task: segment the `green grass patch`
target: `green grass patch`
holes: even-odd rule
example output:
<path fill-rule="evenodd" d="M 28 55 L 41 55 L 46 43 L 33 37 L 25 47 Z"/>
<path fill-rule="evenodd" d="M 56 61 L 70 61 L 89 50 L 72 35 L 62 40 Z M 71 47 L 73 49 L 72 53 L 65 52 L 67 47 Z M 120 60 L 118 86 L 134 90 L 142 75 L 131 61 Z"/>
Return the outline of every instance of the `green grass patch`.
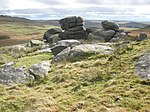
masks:
<path fill-rule="evenodd" d="M 108 55 L 88 55 L 88 57 L 73 61 L 70 62 L 66 61 L 62 63 L 52 64 L 52 71 L 48 75 L 45 81 L 34 85 L 17 85 L 13 87 L 0 86 L 0 111 L 7 112 L 16 111 L 27 111 L 50 112 L 68 112 L 72 111 L 95 112 L 113 112 L 111 111 L 120 112 L 135 112 L 133 111 L 142 112 L 148 112 L 150 108 L 149 109 L 150 99 L 150 81 L 141 79 L 134 73 L 134 65 L 139 56 L 149 50 L 150 46 L 150 40 L 139 42 L 130 42 L 115 46 L 115 50 L 114 54 Z M 34 55 L 33 54 L 22 57 L 15 62 L 17 67 L 24 65 L 29 67 L 35 63 L 45 60 L 51 60 L 51 54 L 40 54 Z"/>
<path fill-rule="evenodd" d="M 39 54 L 30 56 L 26 56 L 21 58 L 17 60 L 15 65 L 17 66 L 15 67 L 21 67 L 23 65 L 30 68 L 32 66 L 34 66 L 32 65 L 38 63 L 42 61 L 49 60 L 51 59 L 51 55 L 49 53 L 45 53 L 43 54 Z"/>

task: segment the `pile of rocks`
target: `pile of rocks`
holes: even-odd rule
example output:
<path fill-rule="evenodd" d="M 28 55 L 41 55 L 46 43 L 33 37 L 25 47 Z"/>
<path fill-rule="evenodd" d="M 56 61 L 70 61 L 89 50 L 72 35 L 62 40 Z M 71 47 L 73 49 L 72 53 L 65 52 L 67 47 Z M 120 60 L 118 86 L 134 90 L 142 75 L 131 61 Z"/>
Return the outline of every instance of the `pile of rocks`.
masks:
<path fill-rule="evenodd" d="M 120 30 L 119 27 L 119 26 L 116 22 L 105 20 L 106 21 L 102 21 L 101 24 L 103 29 L 97 29 L 94 33 L 93 31 L 93 35 L 99 36 L 96 38 L 102 39 L 107 42 L 113 41 L 112 40 L 112 39 L 123 36 L 125 35 L 124 30 Z"/>
<path fill-rule="evenodd" d="M 54 56 L 52 60 L 52 63 L 57 62 L 63 61 L 66 60 L 73 60 L 71 59 L 75 60 L 78 59 L 76 60 L 81 59 L 78 57 L 83 56 L 88 56 L 89 54 L 90 53 L 97 54 L 95 53 L 100 54 L 109 54 L 113 53 L 113 48 L 112 48 L 108 45 L 104 44 L 106 45 L 92 44 L 82 44 L 77 40 L 72 39 L 68 40 L 62 40 L 57 42 L 55 46 L 51 48 L 52 53 Z"/>
<path fill-rule="evenodd" d="M 89 32 L 84 26 L 84 22 L 83 18 L 82 18 L 79 16 L 70 16 L 72 17 L 67 17 L 60 20 L 59 23 L 61 27 L 62 28 L 53 28 L 49 29 L 44 33 L 43 38 L 47 42 L 50 44 L 56 43 L 61 40 L 70 39 L 84 39 L 88 36 Z"/>
<path fill-rule="evenodd" d="M 50 62 L 48 61 L 42 61 L 42 62 L 35 64 L 30 68 L 29 69 L 24 66 L 20 67 L 21 68 L 16 68 L 14 67 L 14 63 L 12 62 L 6 64 L 0 67 L 0 84 L 9 85 L 13 85 L 18 84 L 25 83 L 29 81 L 36 80 L 40 80 L 38 79 L 43 78 L 47 75 L 49 74 L 47 73 L 51 71 L 50 64 Z"/>
<path fill-rule="evenodd" d="M 82 18 L 81 17 L 73 16 L 72 17 L 68 17 L 64 18 L 59 21 L 60 24 L 62 29 L 65 31 L 63 32 L 61 32 L 59 36 L 60 36 L 61 39 L 83 39 L 87 37 L 87 33 L 85 27 L 83 26 L 84 24 L 84 22 Z"/>
<path fill-rule="evenodd" d="M 63 32 L 62 31 L 60 28 L 50 28 L 52 29 L 48 29 L 45 33 L 44 32 L 43 39 L 50 43 L 54 43 L 58 41 L 59 39 L 60 41 L 59 37 L 59 33 Z"/>

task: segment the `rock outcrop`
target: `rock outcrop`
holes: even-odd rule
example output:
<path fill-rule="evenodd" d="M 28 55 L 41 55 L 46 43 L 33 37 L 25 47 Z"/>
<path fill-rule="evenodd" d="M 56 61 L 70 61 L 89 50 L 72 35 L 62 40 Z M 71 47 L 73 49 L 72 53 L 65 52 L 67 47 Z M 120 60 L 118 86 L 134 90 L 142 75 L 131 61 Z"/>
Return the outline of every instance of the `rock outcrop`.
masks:
<path fill-rule="evenodd" d="M 56 45 L 51 48 L 51 50 L 54 56 L 55 56 L 62 51 L 68 47 L 73 47 L 77 45 L 82 44 L 77 40 L 72 39 L 70 40 L 64 40 L 58 41 Z"/>
<path fill-rule="evenodd" d="M 113 40 L 117 40 L 114 38 L 119 38 L 125 36 L 124 30 L 120 29 L 119 30 L 119 26 L 116 22 L 110 21 L 104 20 L 106 21 L 103 21 L 101 22 L 102 26 L 101 30 L 100 28 L 99 28 L 92 30 L 91 34 L 88 34 L 90 35 L 86 38 L 91 40 L 93 36 L 93 39 L 96 39 L 103 42 L 103 41 L 106 42 L 112 42 Z"/>
<path fill-rule="evenodd" d="M 0 84 L 8 85 L 12 85 L 25 83 L 32 80 L 36 80 L 38 78 L 43 78 L 47 75 L 49 71 L 51 71 L 50 65 L 49 61 L 44 61 L 40 63 L 34 65 L 29 69 L 23 66 L 19 68 L 15 68 L 13 65 L 15 64 L 13 62 L 7 63 L 9 64 L 4 65 L 1 67 L 0 68 Z"/>
<path fill-rule="evenodd" d="M 117 31 L 119 28 L 119 26 L 116 22 L 112 21 L 104 20 L 106 21 L 102 21 L 102 23 L 101 23 L 103 28 L 105 28 L 103 29 L 107 31 L 108 30 L 112 30 Z"/>
<path fill-rule="evenodd" d="M 39 40 L 30 40 L 29 44 L 27 45 L 31 47 L 42 45 L 45 43 Z"/>
<path fill-rule="evenodd" d="M 81 17 L 73 16 L 72 17 L 68 17 L 64 18 L 59 21 L 60 24 L 62 29 L 65 31 L 60 33 L 60 38 L 63 39 L 85 39 L 87 37 L 87 33 L 85 27 L 83 26 L 84 24 L 84 22 L 82 18 Z"/>
<path fill-rule="evenodd" d="M 51 70 L 50 66 L 50 62 L 48 61 L 41 61 L 43 62 L 33 65 L 29 70 L 31 75 L 32 74 L 35 78 L 35 79 L 38 78 L 44 78 Z"/>
<path fill-rule="evenodd" d="M 137 74 L 142 78 L 146 79 L 150 79 L 150 51 L 146 53 L 140 57 L 137 61 L 135 65 L 135 73 Z"/>
<path fill-rule="evenodd" d="M 45 33 L 44 32 L 43 39 L 48 40 L 48 38 L 52 36 L 53 35 L 58 34 L 63 31 L 59 28 L 50 28 L 52 29 L 48 29 Z"/>
<path fill-rule="evenodd" d="M 22 67 L 18 68 L 13 67 L 13 63 L 9 63 L 5 65 L 0 68 L 0 84 L 11 85 L 22 83 L 24 83 L 30 80 L 34 80 L 34 77 L 30 74 L 29 73 L 26 67 Z"/>
<path fill-rule="evenodd" d="M 87 57 L 89 53 L 94 54 L 110 54 L 114 51 L 113 50 L 111 47 L 102 45 L 94 44 L 80 44 L 82 45 L 78 45 L 71 48 L 72 47 L 66 47 L 68 48 L 64 49 L 56 55 L 54 56 L 52 62 L 59 62 L 65 60 L 75 59 L 79 57 L 85 55 L 83 56 L 87 55 Z"/>

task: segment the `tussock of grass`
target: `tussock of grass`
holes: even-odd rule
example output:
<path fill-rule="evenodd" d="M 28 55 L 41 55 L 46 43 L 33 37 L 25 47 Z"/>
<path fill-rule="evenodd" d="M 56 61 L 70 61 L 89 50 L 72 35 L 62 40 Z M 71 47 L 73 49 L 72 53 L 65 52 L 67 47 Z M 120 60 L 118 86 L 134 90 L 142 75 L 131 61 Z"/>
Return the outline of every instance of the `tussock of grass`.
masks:
<path fill-rule="evenodd" d="M 91 55 L 87 58 L 70 62 L 57 63 L 52 65 L 52 70 L 49 74 L 45 80 L 38 83 L 34 82 L 33 84 L 21 85 L 10 87 L 0 86 L 1 93 L 0 102 L 0 111 L 7 112 L 15 111 L 22 112 L 26 111 L 51 112 L 68 112 L 72 111 L 79 112 L 121 112 L 147 112 L 150 110 L 149 106 L 150 102 L 150 81 L 141 79 L 134 74 L 134 65 L 137 58 L 144 53 L 149 50 L 150 46 L 150 40 L 147 40 L 140 43 L 134 42 L 127 43 L 119 46 L 115 46 L 116 50 L 114 54 L 110 55 L 100 56 L 102 55 Z M 18 62 L 18 67 L 24 63 L 28 66 L 32 65 L 25 62 L 26 60 L 35 61 L 48 59 L 48 54 L 39 54 L 41 55 L 29 56 L 20 58 Z"/>

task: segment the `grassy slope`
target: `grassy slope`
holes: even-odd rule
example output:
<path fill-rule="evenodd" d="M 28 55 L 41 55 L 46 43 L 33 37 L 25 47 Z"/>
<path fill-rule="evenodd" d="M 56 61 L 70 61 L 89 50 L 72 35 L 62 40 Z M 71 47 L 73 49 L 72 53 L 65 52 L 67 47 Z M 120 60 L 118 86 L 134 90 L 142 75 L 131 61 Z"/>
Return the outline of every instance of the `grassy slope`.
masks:
<path fill-rule="evenodd" d="M 40 80 L 35 82 L 30 82 L 24 85 L 17 85 L 12 87 L 0 86 L 0 112 L 48 112 L 68 112 L 72 111 L 83 112 L 127 112 L 149 112 L 150 108 L 150 81 L 141 79 L 134 74 L 134 65 L 136 60 L 140 55 L 149 50 L 150 46 L 150 40 L 147 40 L 141 43 L 133 42 L 127 45 L 116 46 L 117 49 L 115 53 L 111 55 L 92 55 L 83 59 L 79 61 L 71 62 L 65 62 L 57 64 L 52 64 L 52 70 L 49 74 L 44 80 Z M 30 55 L 22 57 L 19 60 L 15 59 L 14 60 L 18 66 L 23 65 L 23 64 L 28 66 L 39 61 L 51 59 L 49 54 L 41 54 L 35 55 L 30 52 Z"/>
<path fill-rule="evenodd" d="M 44 32 L 49 29 L 53 27 L 57 27 L 56 26 L 44 25 L 32 23 L 22 22 L 0 22 L 0 47 L 4 46 L 9 45 L 17 44 L 26 42 L 32 39 L 42 39 Z M 3 37 L 11 37 L 8 39 L 3 39 Z"/>

